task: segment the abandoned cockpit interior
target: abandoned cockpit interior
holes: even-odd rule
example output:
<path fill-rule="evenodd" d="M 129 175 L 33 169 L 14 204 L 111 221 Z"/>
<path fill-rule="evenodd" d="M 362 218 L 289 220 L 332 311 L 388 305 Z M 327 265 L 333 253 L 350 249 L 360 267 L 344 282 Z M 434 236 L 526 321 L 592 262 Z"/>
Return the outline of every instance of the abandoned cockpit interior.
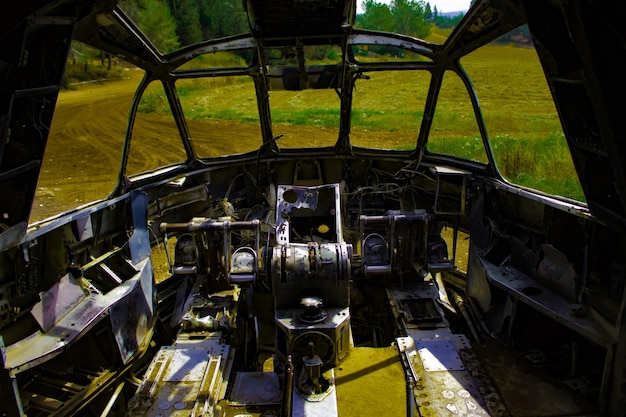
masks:
<path fill-rule="evenodd" d="M 449 30 L 433 27 L 431 6 L 423 0 L 364 1 L 348 0 L 245 0 L 216 2 L 207 0 L 29 0 L 6 3 L 0 16 L 0 414 L 4 416 L 217 416 L 221 417 L 482 416 L 626 416 L 626 80 L 621 63 L 626 54 L 626 4 L 619 0 L 474 0 Z M 85 50 L 97 51 L 121 77 L 78 84 L 66 81 Z M 186 3 L 193 4 L 205 26 L 243 15 L 242 25 L 222 24 L 221 30 L 193 32 L 193 23 L 180 24 Z M 168 19 L 178 18 L 176 31 L 155 17 L 163 11 Z M 373 16 L 396 24 L 397 30 L 372 25 Z"/>

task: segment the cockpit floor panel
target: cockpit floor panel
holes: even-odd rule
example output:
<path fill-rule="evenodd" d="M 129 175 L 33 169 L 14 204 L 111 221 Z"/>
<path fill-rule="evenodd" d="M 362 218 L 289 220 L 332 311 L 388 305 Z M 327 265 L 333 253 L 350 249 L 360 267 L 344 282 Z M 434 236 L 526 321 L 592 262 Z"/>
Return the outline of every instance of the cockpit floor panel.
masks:
<path fill-rule="evenodd" d="M 592 415 L 597 411 L 557 380 L 552 378 L 536 367 L 522 358 L 507 350 L 495 340 L 486 340 L 481 343 L 475 343 L 472 347 L 493 381 L 512 417 L 574 416 L 579 415 Z"/>

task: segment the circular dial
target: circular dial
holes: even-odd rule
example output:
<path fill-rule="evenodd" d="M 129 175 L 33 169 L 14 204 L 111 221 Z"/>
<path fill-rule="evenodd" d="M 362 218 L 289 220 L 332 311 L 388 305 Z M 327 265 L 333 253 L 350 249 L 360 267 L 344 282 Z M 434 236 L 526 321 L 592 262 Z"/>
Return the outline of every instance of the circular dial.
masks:
<path fill-rule="evenodd" d="M 250 273 L 254 271 L 254 265 L 255 259 L 254 254 L 248 251 L 240 251 L 233 254 L 231 265 L 231 272 L 245 272 Z"/>
<path fill-rule="evenodd" d="M 335 349 L 332 341 L 329 336 L 323 333 L 315 331 L 311 331 L 302 334 L 295 338 L 292 344 L 292 356 L 300 361 L 302 357 L 310 357 L 313 355 L 318 355 L 322 361 L 324 366 L 331 362 L 334 356 Z"/>

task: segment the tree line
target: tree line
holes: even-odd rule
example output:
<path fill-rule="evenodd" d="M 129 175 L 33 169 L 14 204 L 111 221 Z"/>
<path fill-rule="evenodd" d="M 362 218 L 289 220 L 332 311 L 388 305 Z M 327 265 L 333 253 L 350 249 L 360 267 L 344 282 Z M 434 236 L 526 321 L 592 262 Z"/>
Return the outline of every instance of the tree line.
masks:
<path fill-rule="evenodd" d="M 127 0 L 119 4 L 122 9 L 140 28 L 161 52 L 170 52 L 182 46 L 196 43 L 206 39 L 212 39 L 245 32 L 249 30 L 246 13 L 243 9 L 241 0 Z"/>
<path fill-rule="evenodd" d="M 248 18 L 242 6 L 241 0 L 127 0 L 119 4 L 122 8 L 139 26 L 161 51 L 168 52 L 174 50 L 179 46 L 193 44 L 204 40 L 247 32 L 249 28 Z M 388 4 L 372 0 L 365 0 L 363 4 L 364 12 L 356 16 L 356 26 L 361 28 L 402 33 L 418 37 L 428 36 L 431 24 L 444 28 L 457 26 L 463 14 L 452 17 L 442 15 L 425 0 L 393 0 Z"/>
<path fill-rule="evenodd" d="M 460 14 L 453 17 L 443 15 L 439 13 L 436 6 L 432 7 L 429 2 L 420 0 L 393 0 L 388 4 L 372 0 L 364 0 L 362 5 L 364 12 L 356 16 L 356 26 L 366 29 L 400 33 L 421 38 L 428 36 L 432 25 L 442 28 L 450 28 L 456 26 L 460 21 L 464 15 Z"/>
<path fill-rule="evenodd" d="M 243 33 L 249 31 L 248 17 L 243 8 L 241 0 L 126 0 L 120 2 L 119 6 L 139 27 L 161 52 L 166 53 L 174 51 L 180 47 L 205 40 Z M 364 12 L 357 15 L 355 25 L 360 28 L 402 33 L 421 38 L 428 36 L 431 26 L 435 25 L 443 28 L 456 26 L 463 15 L 452 17 L 442 15 L 425 0 L 393 0 L 388 4 L 373 0 L 364 0 L 363 5 Z M 85 45 L 74 42 L 71 53 L 72 64 L 79 64 L 88 73 L 88 63 L 95 60 L 107 61 L 111 70 L 111 58 Z"/>

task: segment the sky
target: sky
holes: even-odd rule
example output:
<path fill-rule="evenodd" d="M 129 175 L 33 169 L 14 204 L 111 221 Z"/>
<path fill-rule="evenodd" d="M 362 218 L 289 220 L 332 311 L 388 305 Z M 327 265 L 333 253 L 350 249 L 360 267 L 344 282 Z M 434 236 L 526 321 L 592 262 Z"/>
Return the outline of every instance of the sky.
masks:
<path fill-rule="evenodd" d="M 471 2 L 470 0 L 426 0 L 431 6 L 433 9 L 436 5 L 438 12 L 466 11 L 469 7 Z"/>
<path fill-rule="evenodd" d="M 424 1 L 430 3 L 432 9 L 436 6 L 439 12 L 465 11 L 468 9 L 471 2 L 471 0 L 426 0 Z M 357 0 L 358 8 L 359 13 L 363 11 L 360 5 L 362 0 Z M 376 0 L 379 2 L 384 3 L 388 3 L 392 0 Z"/>

